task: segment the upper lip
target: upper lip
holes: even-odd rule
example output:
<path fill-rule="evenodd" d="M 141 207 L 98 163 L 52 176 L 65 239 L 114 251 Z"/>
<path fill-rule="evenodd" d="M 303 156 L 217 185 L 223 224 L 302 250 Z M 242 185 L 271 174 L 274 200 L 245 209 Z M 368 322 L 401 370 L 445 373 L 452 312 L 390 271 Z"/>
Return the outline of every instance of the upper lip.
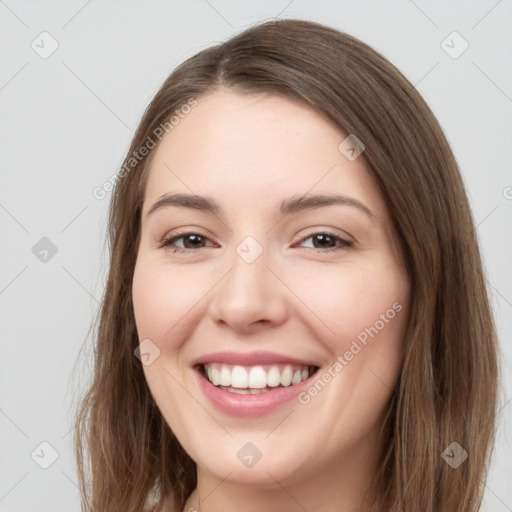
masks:
<path fill-rule="evenodd" d="M 303 359 L 290 357 L 286 355 L 264 351 L 256 351 L 243 353 L 237 352 L 222 351 L 222 352 L 209 353 L 196 359 L 192 362 L 192 366 L 198 365 L 202 365 L 210 363 L 221 363 L 244 366 L 268 365 L 275 364 L 288 364 L 310 366 L 319 366 L 313 362 Z"/>

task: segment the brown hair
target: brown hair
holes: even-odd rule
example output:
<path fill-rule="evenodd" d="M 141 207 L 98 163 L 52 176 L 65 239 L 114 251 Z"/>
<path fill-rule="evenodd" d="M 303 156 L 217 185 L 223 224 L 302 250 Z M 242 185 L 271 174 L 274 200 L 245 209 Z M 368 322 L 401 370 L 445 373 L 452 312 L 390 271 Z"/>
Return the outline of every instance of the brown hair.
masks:
<path fill-rule="evenodd" d="M 498 383 L 497 341 L 471 212 L 456 161 L 438 122 L 418 92 L 390 62 L 361 41 L 329 27 L 300 19 L 265 22 L 245 30 L 227 41 L 199 52 L 174 70 L 151 101 L 134 136 L 123 167 L 148 140 L 155 146 L 159 127 L 192 98 L 200 102 L 201 96 L 223 86 L 244 93 L 268 92 L 305 102 L 345 133 L 354 134 L 366 145 L 362 158 L 385 199 L 396 230 L 404 264 L 412 285 L 411 310 L 403 368 L 390 403 L 385 424 L 386 448 L 372 493 L 379 510 L 417 512 L 479 511 L 494 437 Z M 196 483 L 195 465 L 177 441 L 152 398 L 139 361 L 133 354 L 139 342 L 135 326 L 131 287 L 140 234 L 140 219 L 146 176 L 153 151 L 130 166 L 118 179 L 111 199 L 109 222 L 110 268 L 99 321 L 93 381 L 80 406 L 76 421 L 75 442 L 84 511 L 141 512 L 152 489 L 159 492 L 159 507 L 172 502 L 180 512 Z M 455 470 L 440 455 L 454 441 L 468 452 L 469 458 Z"/>

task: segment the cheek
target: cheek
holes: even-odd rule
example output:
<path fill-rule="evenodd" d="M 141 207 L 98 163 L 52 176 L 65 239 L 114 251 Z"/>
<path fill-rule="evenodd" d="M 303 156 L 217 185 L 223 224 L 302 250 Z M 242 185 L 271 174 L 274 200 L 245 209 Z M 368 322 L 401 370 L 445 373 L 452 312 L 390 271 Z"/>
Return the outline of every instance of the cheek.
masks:
<path fill-rule="evenodd" d="M 314 279 L 304 279 L 296 282 L 295 292 L 304 302 L 315 316 L 322 330 L 326 332 L 323 341 L 328 344 L 332 353 L 339 354 L 349 350 L 352 340 L 358 340 L 364 345 L 365 341 L 375 338 L 377 333 L 391 340 L 401 340 L 404 325 L 407 321 L 407 311 L 409 291 L 406 276 L 399 268 L 388 268 L 385 272 L 379 265 L 362 267 L 349 266 L 341 268 L 332 268 L 324 272 L 318 272 Z"/>
<path fill-rule="evenodd" d="M 405 273 L 396 265 L 379 263 L 345 267 L 317 273 L 315 280 L 304 280 L 297 294 L 307 299 L 307 304 L 319 319 L 315 318 L 316 335 L 330 355 L 330 360 L 326 362 L 326 369 L 317 377 L 325 381 L 330 391 L 320 393 L 323 397 L 312 407 L 319 415 L 327 402 L 334 412 L 343 404 L 351 411 L 349 419 L 345 414 L 335 414 L 331 421 L 341 428 L 350 424 L 355 433 L 363 424 L 372 426 L 379 411 L 385 407 L 399 375 L 403 359 L 403 345 L 409 318 L 409 283 Z M 304 404 L 316 399 L 317 389 L 307 389 Z"/>
<path fill-rule="evenodd" d="M 186 339 L 187 322 L 194 305 L 201 295 L 199 288 L 187 278 L 186 273 L 176 268 L 171 272 L 156 261 L 143 255 L 138 260 L 134 271 L 132 293 L 134 312 L 139 340 L 150 339 L 161 351 L 151 364 L 143 366 L 145 377 L 157 406 L 174 430 L 181 433 L 181 439 L 187 439 L 187 428 L 189 417 L 195 417 L 198 421 L 205 412 L 194 410 L 195 402 L 190 403 L 190 397 L 181 383 L 186 382 L 180 370 L 184 368 L 180 365 L 182 339 Z M 176 415 L 175 411 L 183 408 L 185 403 L 189 410 L 189 416 Z"/>
<path fill-rule="evenodd" d="M 194 273 L 194 278 L 178 267 L 171 270 L 167 269 L 160 264 L 149 259 L 137 263 L 134 273 L 132 292 L 134 311 L 139 338 L 154 338 L 159 340 L 159 346 L 165 339 L 167 344 L 177 337 L 169 335 L 172 330 L 182 330 L 193 317 L 193 311 L 210 287 L 207 276 L 202 277 L 200 271 Z M 162 345 L 160 348 L 165 349 Z"/>
<path fill-rule="evenodd" d="M 409 318 L 409 284 L 405 273 L 397 267 L 376 264 L 372 266 L 344 268 L 331 272 L 318 273 L 315 281 L 301 287 L 302 297 L 308 297 L 308 305 L 321 318 L 321 323 L 316 319 L 317 337 L 328 350 L 330 358 L 313 383 L 299 398 L 299 402 L 304 405 L 311 415 L 325 418 L 325 430 L 355 442 L 360 436 L 369 431 L 383 413 L 398 379 L 403 359 L 403 345 Z"/>

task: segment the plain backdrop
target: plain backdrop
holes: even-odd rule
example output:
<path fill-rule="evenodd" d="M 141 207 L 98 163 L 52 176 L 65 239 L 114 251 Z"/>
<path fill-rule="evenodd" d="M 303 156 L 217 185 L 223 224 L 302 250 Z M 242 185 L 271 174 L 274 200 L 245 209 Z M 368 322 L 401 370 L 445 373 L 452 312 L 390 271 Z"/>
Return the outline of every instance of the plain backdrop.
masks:
<path fill-rule="evenodd" d="M 499 429 L 485 497 L 485 509 L 494 512 L 512 511 L 511 376 L 512 288 L 510 223 L 512 219 L 512 0 L 452 1 L 401 0 L 393 1 L 246 1 L 224 0 L 154 1 L 71 0 L 66 2 L 0 0 L 0 223 L 3 243 L 0 253 L 0 510 L 4 512 L 71 512 L 80 510 L 71 431 L 77 394 L 86 386 L 93 340 L 87 333 L 99 307 L 108 266 L 105 238 L 108 197 L 98 201 L 92 193 L 119 169 L 135 129 L 149 100 L 175 66 L 201 49 L 226 39 L 257 21 L 278 17 L 302 18 L 328 24 L 362 39 L 394 63 L 420 91 L 438 118 L 452 146 L 463 175 L 475 217 L 502 346 L 503 389 L 500 399 Z M 81 375 L 73 373 L 79 350 L 85 343 Z"/>

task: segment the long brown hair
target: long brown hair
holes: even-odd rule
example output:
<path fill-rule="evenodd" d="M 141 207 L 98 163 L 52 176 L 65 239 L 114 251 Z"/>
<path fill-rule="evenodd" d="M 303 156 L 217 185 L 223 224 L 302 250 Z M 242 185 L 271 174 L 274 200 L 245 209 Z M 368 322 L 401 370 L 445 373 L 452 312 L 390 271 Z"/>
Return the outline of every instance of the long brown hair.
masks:
<path fill-rule="evenodd" d="M 160 498 L 158 511 L 166 501 L 180 511 L 196 484 L 196 466 L 177 441 L 152 398 L 139 361 L 133 354 L 139 343 L 135 326 L 131 287 L 140 234 L 140 218 L 146 175 L 154 148 L 145 156 L 132 160 L 143 146 L 155 147 L 160 139 L 159 127 L 174 128 L 168 120 L 188 103 L 223 86 L 242 93 L 274 93 L 305 102 L 345 133 L 355 135 L 366 145 L 362 158 L 385 199 L 397 233 L 401 255 L 411 283 L 411 314 L 406 340 L 404 365 L 387 410 L 385 451 L 373 491 L 379 510 L 413 512 L 476 512 L 480 506 L 494 439 L 498 381 L 497 340 L 472 216 L 458 167 L 441 127 L 420 94 L 389 61 L 358 39 L 326 26 L 303 20 L 284 20 L 264 22 L 246 30 L 227 41 L 199 52 L 174 70 L 151 101 L 136 132 L 111 196 L 109 223 L 110 267 L 99 319 L 92 384 L 79 407 L 74 434 L 84 511 L 141 512 L 153 490 Z M 446 461 L 454 452 L 467 451 L 468 458 L 457 469 Z"/>

